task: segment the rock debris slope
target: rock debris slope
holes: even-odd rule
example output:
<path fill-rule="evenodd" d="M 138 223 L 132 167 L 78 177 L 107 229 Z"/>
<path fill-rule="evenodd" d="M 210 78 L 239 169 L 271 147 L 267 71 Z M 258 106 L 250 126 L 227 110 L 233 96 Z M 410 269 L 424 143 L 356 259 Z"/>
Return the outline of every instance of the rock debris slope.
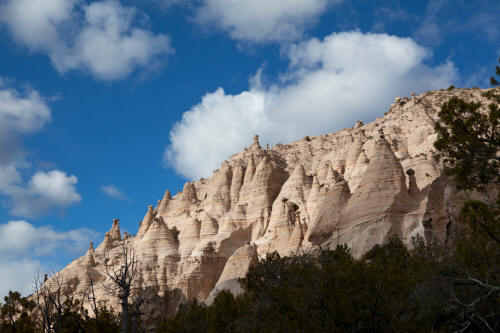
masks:
<path fill-rule="evenodd" d="M 225 287 L 238 289 L 236 279 L 244 276 L 250 265 L 273 250 L 285 255 L 320 245 L 324 247 L 344 243 L 351 247 L 354 255 L 360 256 L 372 247 L 385 241 L 392 235 L 397 235 L 407 243 L 419 233 L 426 239 L 447 243 L 457 220 L 461 198 L 433 158 L 435 135 L 433 124 L 441 105 L 452 96 L 485 101 L 480 90 L 456 89 L 452 91 L 435 91 L 408 98 L 397 98 L 385 115 L 366 125 L 358 121 L 354 127 L 330 134 L 305 138 L 290 144 L 278 144 L 270 149 L 263 149 L 255 135 L 253 144 L 231 157 L 209 178 L 186 183 L 182 192 L 174 196 L 167 190 L 156 207 L 149 206 L 136 235 L 121 235 L 117 219 L 96 250 L 91 245 L 86 255 L 73 261 L 61 272 L 77 293 L 87 291 L 91 278 L 95 285 L 97 297 L 115 307 L 118 301 L 104 291 L 108 282 L 103 264 L 106 257 L 111 267 L 120 265 L 121 244 L 128 241 L 136 250 L 145 284 L 156 288 L 159 297 L 176 291 L 176 302 L 194 298 L 205 301 L 212 291 Z"/>

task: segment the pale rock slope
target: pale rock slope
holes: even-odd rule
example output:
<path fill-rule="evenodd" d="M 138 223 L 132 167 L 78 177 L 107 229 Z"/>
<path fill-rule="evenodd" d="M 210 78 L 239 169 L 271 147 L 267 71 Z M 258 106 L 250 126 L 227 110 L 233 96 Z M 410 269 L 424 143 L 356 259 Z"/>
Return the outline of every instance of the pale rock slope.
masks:
<path fill-rule="evenodd" d="M 253 144 L 231 157 L 209 178 L 186 183 L 182 192 L 172 197 L 168 189 L 156 207 L 149 206 L 136 235 L 121 235 L 117 219 L 95 251 L 92 245 L 84 257 L 76 259 L 60 272 L 78 294 L 87 291 L 92 278 L 99 301 L 117 307 L 117 299 L 107 293 L 104 287 L 108 282 L 103 263 L 106 257 L 111 268 L 121 265 L 121 244 L 126 241 L 136 250 L 145 284 L 154 287 L 159 296 L 175 295 L 174 303 L 193 298 L 210 301 L 216 291 L 226 287 L 236 292 L 241 291 L 236 280 L 244 276 L 251 264 L 273 251 L 285 255 L 319 246 L 326 247 L 346 243 L 357 257 L 376 245 L 383 243 L 394 234 L 410 245 L 413 236 L 420 235 L 427 241 L 450 242 L 462 199 L 433 157 L 435 133 L 432 125 L 443 102 L 454 96 L 486 102 L 479 90 L 456 89 L 452 91 L 434 91 L 408 98 L 397 98 L 385 115 L 368 124 L 357 122 L 355 126 L 330 134 L 305 138 L 290 144 L 279 144 L 269 149 L 263 149 L 255 135 Z"/>

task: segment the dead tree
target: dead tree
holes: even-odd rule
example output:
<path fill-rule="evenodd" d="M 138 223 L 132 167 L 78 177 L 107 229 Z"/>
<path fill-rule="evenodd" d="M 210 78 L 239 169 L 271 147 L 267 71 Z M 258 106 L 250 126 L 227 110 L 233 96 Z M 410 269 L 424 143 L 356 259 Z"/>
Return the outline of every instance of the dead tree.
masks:
<path fill-rule="evenodd" d="M 117 297 L 120 301 L 121 309 L 121 333 L 127 333 L 129 322 L 129 300 L 133 291 L 139 283 L 139 273 L 138 260 L 134 248 L 126 240 L 121 244 L 120 262 L 118 266 L 114 268 L 111 267 L 110 262 L 109 253 L 107 253 L 104 264 L 107 275 L 111 281 L 111 283 L 105 285 L 106 291 L 110 294 Z"/>
<path fill-rule="evenodd" d="M 38 314 L 37 319 L 43 332 L 49 332 L 53 331 L 55 319 L 54 313 L 55 309 L 53 302 L 55 300 L 60 299 L 60 296 L 56 295 L 61 293 L 62 286 L 56 286 L 53 291 L 49 286 L 48 279 L 48 275 L 44 274 L 43 281 L 40 277 L 40 272 L 37 271 L 34 276 L 34 283 L 33 281 L 34 290 L 33 299 L 35 303 Z M 57 281 L 53 282 L 57 285 Z M 53 277 L 57 280 L 57 277 Z"/>
<path fill-rule="evenodd" d="M 37 318 L 43 333 L 63 331 L 64 321 L 66 315 L 71 312 L 78 312 L 82 310 L 81 306 L 82 302 L 74 299 L 74 289 L 65 281 L 64 276 L 60 273 L 53 274 L 49 279 L 46 273 L 42 281 L 39 272 L 34 275 L 34 292 L 32 296 L 35 306 L 37 314 Z"/>
<path fill-rule="evenodd" d="M 97 300 L 95 294 L 94 283 L 91 274 L 91 273 L 88 269 L 87 274 L 87 275 L 89 279 L 89 289 L 85 295 L 89 302 L 91 308 L 93 312 L 95 318 L 97 319 L 99 315 L 99 309 L 97 305 Z"/>
<path fill-rule="evenodd" d="M 454 288 L 450 287 L 451 295 L 451 306 L 458 311 L 460 320 L 457 324 L 462 328 L 456 332 L 463 332 L 468 331 L 469 327 L 476 327 L 486 332 L 498 332 L 498 318 L 500 311 L 497 307 L 491 305 L 496 303 L 495 300 L 500 296 L 500 287 L 481 280 L 468 275 L 466 278 L 455 278 L 453 282 Z M 465 295 L 458 295 L 459 291 L 469 290 L 469 293 Z M 458 289 L 458 294 L 454 289 Z"/>

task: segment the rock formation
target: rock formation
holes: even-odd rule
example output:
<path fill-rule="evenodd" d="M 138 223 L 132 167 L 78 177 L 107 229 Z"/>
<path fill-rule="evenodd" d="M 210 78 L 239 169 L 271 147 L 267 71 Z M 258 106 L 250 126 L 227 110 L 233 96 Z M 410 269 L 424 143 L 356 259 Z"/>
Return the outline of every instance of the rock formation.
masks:
<path fill-rule="evenodd" d="M 160 296 L 170 291 L 177 291 L 178 301 L 195 298 L 203 301 L 213 299 L 214 293 L 224 287 L 238 292 L 237 278 L 244 276 L 249 266 L 271 250 L 286 255 L 297 251 L 346 243 L 357 257 L 376 245 L 382 243 L 395 234 L 409 245 L 413 236 L 420 235 L 428 241 L 448 242 L 457 220 L 461 197 L 433 158 L 435 135 L 433 124 L 442 103 L 453 96 L 485 102 L 480 90 L 456 89 L 452 91 L 435 91 L 408 98 L 397 98 L 385 115 L 368 124 L 358 121 L 355 126 L 333 133 L 300 140 L 290 144 L 279 144 L 269 149 L 262 149 L 256 134 L 252 145 L 232 156 L 209 178 L 186 183 L 182 192 L 172 197 L 167 190 L 156 207 L 149 206 L 136 236 L 121 237 L 118 220 L 114 220 L 112 227 L 96 250 L 91 246 L 86 255 L 73 261 L 61 273 L 82 292 L 89 286 L 88 276 L 92 276 L 99 301 L 115 306 L 117 301 L 105 292 L 106 275 L 103 264 L 105 258 L 112 267 L 120 264 L 120 243 L 127 242 L 136 249 L 146 285 L 156 287 Z M 91 271 L 90 275 L 81 271 Z"/>

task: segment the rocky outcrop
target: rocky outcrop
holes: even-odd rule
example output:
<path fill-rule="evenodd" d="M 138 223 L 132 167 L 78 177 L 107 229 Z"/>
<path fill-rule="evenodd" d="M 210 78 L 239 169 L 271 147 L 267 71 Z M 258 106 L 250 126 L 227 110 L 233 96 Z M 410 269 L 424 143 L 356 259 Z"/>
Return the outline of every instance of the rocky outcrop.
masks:
<path fill-rule="evenodd" d="M 238 278 L 243 277 L 251 265 L 272 250 L 284 255 L 308 249 L 346 244 L 352 248 L 354 255 L 359 256 L 395 234 L 409 244 L 413 236 L 420 235 L 428 241 L 450 242 L 458 218 L 461 196 L 442 172 L 441 166 L 432 158 L 436 136 L 433 125 L 441 104 L 452 96 L 473 100 L 484 100 L 480 90 L 456 90 L 450 91 L 436 91 L 397 100 L 383 116 L 368 124 L 357 122 L 355 126 L 333 133 L 309 138 L 285 145 L 279 144 L 269 149 L 263 149 L 255 135 L 253 144 L 231 157 L 209 178 L 186 183 L 182 192 L 173 197 L 167 190 L 156 207 L 149 206 L 136 236 L 121 235 L 118 220 L 114 220 L 112 227 L 96 250 L 91 245 L 88 252 L 61 271 L 80 293 L 87 289 L 91 277 L 100 301 L 116 306 L 118 302 L 104 291 L 103 284 L 107 283 L 103 261 L 113 268 L 120 264 L 121 244 L 126 242 L 135 248 L 146 284 L 155 288 L 161 297 L 174 291 L 178 301 L 196 297 L 202 301 L 214 296 L 222 287 L 238 292 Z"/>
<path fill-rule="evenodd" d="M 360 182 L 352 196 L 348 201 L 346 206 L 341 213 L 340 221 L 337 225 L 339 230 L 339 237 L 338 242 L 351 244 L 354 255 L 360 255 L 375 245 L 382 243 L 391 235 L 402 236 L 400 226 L 404 215 L 409 206 L 409 197 L 406 185 L 406 178 L 401 164 L 391 148 L 382 131 L 380 137 L 374 144 L 372 157 Z"/>

